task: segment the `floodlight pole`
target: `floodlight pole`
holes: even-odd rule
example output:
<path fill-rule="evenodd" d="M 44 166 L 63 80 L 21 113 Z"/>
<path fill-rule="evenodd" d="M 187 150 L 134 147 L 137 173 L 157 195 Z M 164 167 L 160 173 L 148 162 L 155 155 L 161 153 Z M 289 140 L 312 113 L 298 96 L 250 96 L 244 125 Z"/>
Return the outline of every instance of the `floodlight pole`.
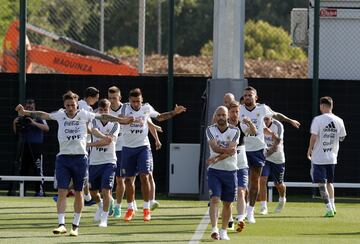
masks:
<path fill-rule="evenodd" d="M 27 4 L 26 0 L 20 0 L 20 17 L 19 15 L 20 23 L 20 30 L 19 51 L 19 61 L 18 59 L 19 65 L 19 103 L 24 103 L 25 99 L 26 87 L 26 8 Z"/>
<path fill-rule="evenodd" d="M 141 74 L 145 73 L 144 72 L 145 51 L 145 25 L 146 19 L 145 21 L 146 4 L 146 0 L 139 0 L 139 13 L 138 40 L 138 72 Z"/>
<path fill-rule="evenodd" d="M 104 52 L 104 0 L 100 0 L 100 34 L 99 32 L 100 36 L 100 51 L 103 52 Z"/>
<path fill-rule="evenodd" d="M 319 42 L 320 20 L 320 0 L 315 0 L 314 11 L 314 35 L 313 40 L 314 38 L 313 48 L 314 52 L 313 53 L 313 73 L 312 94 L 312 105 L 313 103 L 312 111 L 313 117 L 318 115 L 318 111 L 319 89 Z"/>

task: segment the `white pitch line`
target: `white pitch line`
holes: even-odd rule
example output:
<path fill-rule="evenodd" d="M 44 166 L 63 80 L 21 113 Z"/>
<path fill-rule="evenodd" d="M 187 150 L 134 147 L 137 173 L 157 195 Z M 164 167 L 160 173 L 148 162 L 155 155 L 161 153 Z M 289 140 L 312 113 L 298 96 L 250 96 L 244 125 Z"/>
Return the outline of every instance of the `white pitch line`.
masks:
<path fill-rule="evenodd" d="M 207 211 L 203 217 L 201 221 L 197 227 L 194 234 L 189 242 L 189 244 L 196 244 L 200 242 L 204 233 L 207 228 L 207 227 L 210 222 L 209 211 L 208 209 Z"/>

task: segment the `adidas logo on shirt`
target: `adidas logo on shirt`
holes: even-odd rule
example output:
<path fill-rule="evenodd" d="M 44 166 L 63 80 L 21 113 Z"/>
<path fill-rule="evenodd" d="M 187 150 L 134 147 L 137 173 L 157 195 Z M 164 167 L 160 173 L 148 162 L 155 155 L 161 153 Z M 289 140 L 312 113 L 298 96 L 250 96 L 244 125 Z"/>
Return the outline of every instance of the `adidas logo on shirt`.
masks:
<path fill-rule="evenodd" d="M 337 132 L 337 130 L 333 121 L 327 125 L 323 130 L 325 132 Z"/>

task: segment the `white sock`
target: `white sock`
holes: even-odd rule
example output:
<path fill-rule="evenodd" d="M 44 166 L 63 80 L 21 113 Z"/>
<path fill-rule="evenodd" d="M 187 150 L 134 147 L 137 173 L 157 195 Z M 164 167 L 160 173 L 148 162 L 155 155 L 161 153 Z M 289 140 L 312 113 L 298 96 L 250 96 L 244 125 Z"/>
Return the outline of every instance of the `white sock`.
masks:
<path fill-rule="evenodd" d="M 107 222 L 108 217 L 109 213 L 110 212 L 106 211 L 108 212 L 102 211 L 101 218 L 101 220 L 105 220 Z"/>
<path fill-rule="evenodd" d="M 335 198 L 329 198 L 329 200 L 332 206 L 336 205 L 335 204 Z"/>
<path fill-rule="evenodd" d="M 263 208 L 267 208 L 267 202 L 265 201 L 261 201 L 261 207 Z"/>
<path fill-rule="evenodd" d="M 218 227 L 212 227 L 212 233 L 216 232 L 217 234 L 219 232 Z"/>
<path fill-rule="evenodd" d="M 103 207 L 103 200 L 99 200 L 101 201 L 97 204 L 100 209 L 104 208 Z"/>
<path fill-rule="evenodd" d="M 143 205 L 143 209 L 149 209 L 150 207 L 150 202 L 144 202 Z"/>
<path fill-rule="evenodd" d="M 238 215 L 237 218 L 238 221 L 243 221 L 245 217 L 245 215 Z"/>
<path fill-rule="evenodd" d="M 58 213 L 58 220 L 59 226 L 61 224 L 65 225 L 65 213 Z"/>
<path fill-rule="evenodd" d="M 286 197 L 279 197 L 279 202 L 286 202 Z"/>
<path fill-rule="evenodd" d="M 130 202 L 129 204 L 128 202 L 128 209 L 133 209 L 134 211 L 134 202 Z"/>
<path fill-rule="evenodd" d="M 151 205 L 154 204 L 155 200 L 153 199 L 154 200 L 150 200 L 150 203 Z"/>
<path fill-rule="evenodd" d="M 74 225 L 79 226 L 81 215 L 81 213 L 74 213 L 74 217 L 73 222 Z"/>
<path fill-rule="evenodd" d="M 327 202 L 326 207 L 328 211 L 333 210 L 331 204 L 332 203 L 328 203 Z"/>
<path fill-rule="evenodd" d="M 254 207 L 249 205 L 247 208 L 247 214 L 253 214 L 254 208 Z"/>
<path fill-rule="evenodd" d="M 90 201 L 92 198 L 90 194 L 84 194 L 84 200 L 86 201 Z"/>

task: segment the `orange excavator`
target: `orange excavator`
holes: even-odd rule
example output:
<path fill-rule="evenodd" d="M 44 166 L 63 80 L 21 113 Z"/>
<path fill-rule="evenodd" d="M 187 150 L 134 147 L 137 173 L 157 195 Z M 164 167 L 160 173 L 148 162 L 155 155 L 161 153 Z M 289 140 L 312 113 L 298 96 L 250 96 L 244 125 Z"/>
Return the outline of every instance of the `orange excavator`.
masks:
<path fill-rule="evenodd" d="M 132 67 L 128 64 L 118 59 L 69 38 L 60 36 L 33 25 L 27 23 L 25 28 L 50 38 L 58 43 L 71 46 L 71 48 L 87 55 L 84 55 L 61 51 L 41 45 L 32 45 L 26 36 L 26 52 L 27 56 L 26 69 L 26 73 L 33 73 L 33 64 L 41 65 L 52 69 L 59 73 L 70 74 L 77 74 L 112 75 L 138 76 L 138 72 L 136 68 Z M 18 72 L 19 25 L 19 21 L 14 21 L 10 26 L 5 36 L 3 44 L 3 55 L 0 59 L 1 72 Z"/>

